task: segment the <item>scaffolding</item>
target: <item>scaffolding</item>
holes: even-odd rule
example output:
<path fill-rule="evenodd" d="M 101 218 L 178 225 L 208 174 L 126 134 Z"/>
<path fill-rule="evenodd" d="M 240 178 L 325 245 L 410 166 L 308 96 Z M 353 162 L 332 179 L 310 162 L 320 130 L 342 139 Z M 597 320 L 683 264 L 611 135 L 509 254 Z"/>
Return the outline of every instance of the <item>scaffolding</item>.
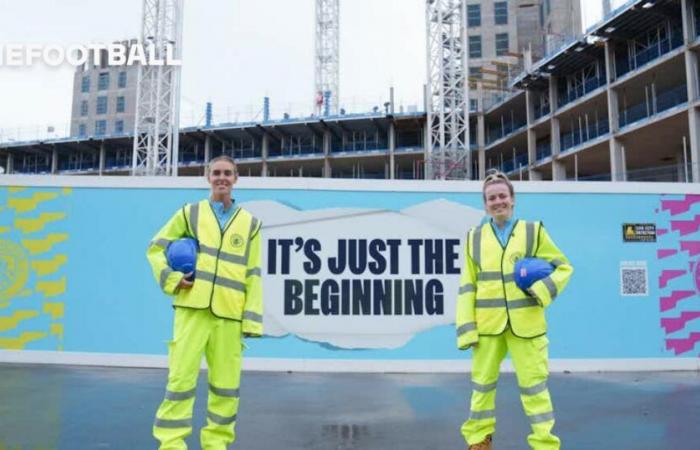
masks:
<path fill-rule="evenodd" d="M 136 101 L 135 129 L 132 162 L 132 175 L 177 175 L 178 159 L 180 78 L 180 66 L 168 64 L 158 65 L 139 65 Z M 181 56 L 183 0 L 143 0 L 142 44 L 153 49 L 151 56 L 162 61 L 171 56 L 179 60 Z"/>
<path fill-rule="evenodd" d="M 314 108 L 319 115 L 327 116 L 331 114 L 337 115 L 339 111 L 339 0 L 316 0 L 315 7 L 315 87 Z"/>
<path fill-rule="evenodd" d="M 468 58 L 466 23 L 466 2 L 457 0 L 426 0 L 427 52 L 428 70 L 427 103 L 426 169 L 425 174 L 427 179 L 471 179 L 471 158 L 469 148 L 469 86 L 467 82 Z"/>

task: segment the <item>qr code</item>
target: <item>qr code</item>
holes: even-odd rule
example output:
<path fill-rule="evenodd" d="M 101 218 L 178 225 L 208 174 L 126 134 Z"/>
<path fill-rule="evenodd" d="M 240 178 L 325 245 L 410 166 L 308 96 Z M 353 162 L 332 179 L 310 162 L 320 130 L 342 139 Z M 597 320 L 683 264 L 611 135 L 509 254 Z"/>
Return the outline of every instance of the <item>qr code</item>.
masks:
<path fill-rule="evenodd" d="M 621 267 L 621 292 L 623 296 L 648 296 L 648 290 L 647 267 Z"/>

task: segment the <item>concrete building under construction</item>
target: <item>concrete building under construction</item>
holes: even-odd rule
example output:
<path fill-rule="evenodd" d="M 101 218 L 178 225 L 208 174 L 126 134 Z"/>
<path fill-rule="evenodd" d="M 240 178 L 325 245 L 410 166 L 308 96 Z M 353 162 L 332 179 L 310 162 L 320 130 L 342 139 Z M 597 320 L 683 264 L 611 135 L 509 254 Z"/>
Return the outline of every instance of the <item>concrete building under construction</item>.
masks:
<path fill-rule="evenodd" d="M 517 75 L 496 103 L 477 105 L 470 115 L 472 178 L 481 178 L 489 168 L 499 168 L 514 178 L 538 180 L 631 180 L 700 181 L 698 54 L 700 50 L 700 6 L 696 0 L 639 0 L 626 3 L 589 29 L 587 33 L 564 46 L 542 50 L 547 55 Z M 418 179 L 425 177 L 427 122 L 425 112 L 396 112 L 390 108 L 364 114 L 282 119 L 245 123 L 232 123 L 181 129 L 179 137 L 179 166 L 181 175 L 200 174 L 208 158 L 225 153 L 238 159 L 243 176 L 293 176 Z M 3 143 L 0 147 L 0 165 L 13 173 L 78 173 L 127 174 L 131 165 L 133 138 L 107 135 L 42 141 Z M 482 14 L 482 21 L 496 20 Z M 471 80 L 478 90 L 479 80 Z"/>

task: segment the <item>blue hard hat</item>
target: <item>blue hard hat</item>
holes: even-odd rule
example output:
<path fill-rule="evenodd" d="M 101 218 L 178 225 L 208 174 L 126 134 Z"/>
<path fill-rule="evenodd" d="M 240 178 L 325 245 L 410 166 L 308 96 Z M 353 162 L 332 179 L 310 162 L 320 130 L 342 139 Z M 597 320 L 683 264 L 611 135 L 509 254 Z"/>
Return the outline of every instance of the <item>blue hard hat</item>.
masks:
<path fill-rule="evenodd" d="M 524 258 L 516 261 L 514 272 L 515 284 L 522 290 L 526 290 L 534 283 L 550 275 L 554 271 L 554 266 L 545 260 L 537 258 Z"/>
<path fill-rule="evenodd" d="M 196 268 L 196 261 L 198 249 L 198 241 L 192 238 L 183 238 L 170 243 L 166 251 L 166 255 L 169 265 L 174 271 L 178 271 L 186 274 L 191 272 L 194 273 Z"/>

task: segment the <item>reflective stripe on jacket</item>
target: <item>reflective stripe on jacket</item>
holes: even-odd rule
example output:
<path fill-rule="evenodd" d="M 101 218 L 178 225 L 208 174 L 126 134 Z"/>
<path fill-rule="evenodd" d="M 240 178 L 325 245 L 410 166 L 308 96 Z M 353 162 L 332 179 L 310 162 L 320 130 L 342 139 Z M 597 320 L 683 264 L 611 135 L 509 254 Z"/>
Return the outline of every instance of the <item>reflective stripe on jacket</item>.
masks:
<path fill-rule="evenodd" d="M 572 273 L 573 269 L 565 255 L 558 249 L 540 222 L 517 221 L 506 246 L 502 246 L 496 235 L 490 222 L 469 230 L 465 247 L 464 264 L 458 293 L 456 319 L 458 348 L 465 349 L 477 342 L 479 335 L 497 335 L 503 332 L 509 324 L 515 336 L 530 338 L 547 333 L 544 310 L 565 287 Z M 531 256 L 547 260 L 555 266 L 555 270 L 547 277 L 534 283 L 527 292 L 520 290 L 514 282 L 514 266 L 518 259 Z"/>
<path fill-rule="evenodd" d="M 252 335 L 262 335 L 262 320 L 261 251 L 260 221 L 242 208 L 238 208 L 222 230 L 208 200 L 187 205 L 179 210 L 157 234 L 149 246 L 147 253 L 156 280 L 166 294 L 175 295 L 174 306 L 198 309 L 210 308 L 213 314 L 218 317 L 242 321 L 243 332 Z M 197 239 L 199 246 L 194 285 L 189 289 L 176 288 L 184 274 L 174 271 L 168 266 L 165 251 L 170 242 L 188 236 Z"/>

